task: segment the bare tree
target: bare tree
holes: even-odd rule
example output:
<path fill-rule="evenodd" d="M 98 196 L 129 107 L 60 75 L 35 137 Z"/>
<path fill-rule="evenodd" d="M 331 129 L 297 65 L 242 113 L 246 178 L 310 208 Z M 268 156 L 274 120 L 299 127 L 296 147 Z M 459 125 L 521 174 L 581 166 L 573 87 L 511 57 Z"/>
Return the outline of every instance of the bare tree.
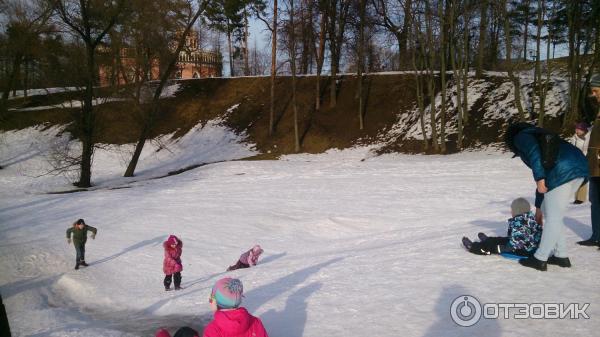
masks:
<path fill-rule="evenodd" d="M 8 17 L 5 45 L 5 54 L 6 60 L 10 62 L 10 67 L 7 68 L 8 73 L 0 88 L 2 91 L 2 95 L 0 103 L 0 117 L 6 109 L 7 101 L 11 90 L 15 90 L 17 81 L 23 65 L 25 69 L 24 82 L 24 95 L 27 96 L 27 65 L 32 59 L 35 54 L 40 52 L 41 44 L 40 35 L 51 32 L 53 30 L 49 22 L 52 10 L 52 7 L 45 2 L 38 2 L 28 3 L 20 1 L 7 1 L 3 7 Z"/>
<path fill-rule="evenodd" d="M 438 1 L 438 14 L 440 22 L 440 54 L 440 66 L 441 88 L 440 127 L 440 149 L 442 153 L 446 153 L 446 137 L 445 133 L 446 115 L 446 97 L 447 93 L 446 72 L 446 54 L 447 44 L 445 15 L 446 15 L 443 1 Z"/>
<path fill-rule="evenodd" d="M 134 152 L 126 170 L 124 176 L 129 177 L 133 176 L 143 148 L 153 129 L 155 124 L 155 119 L 158 113 L 160 97 L 163 89 L 174 70 L 180 54 L 184 47 L 189 33 L 198 19 L 205 11 L 208 0 L 201 0 L 195 12 L 189 2 L 188 10 L 188 14 L 185 19 L 184 29 L 180 34 L 175 50 L 171 56 L 165 69 L 161 75 L 159 84 L 154 93 L 151 105 L 142 127 Z"/>
<path fill-rule="evenodd" d="M 296 61 L 297 53 L 296 38 L 296 27 L 294 23 L 295 9 L 294 0 L 289 0 L 289 6 L 288 10 L 289 14 L 289 25 L 288 29 L 289 35 L 288 34 L 289 42 L 289 61 L 291 69 L 292 77 L 292 104 L 294 115 L 294 130 L 295 148 L 295 152 L 299 152 L 300 150 L 299 130 L 298 123 L 297 91 L 296 74 Z"/>
<path fill-rule="evenodd" d="M 513 64 L 512 57 L 512 41 L 510 23 L 510 18 L 507 11 L 507 0 L 502 0 L 500 5 L 502 14 L 504 21 L 504 31 L 505 39 L 506 55 L 507 71 L 510 79 L 514 86 L 515 106 L 517 107 L 519 115 L 519 119 L 524 122 L 525 119 L 525 115 L 522 103 L 521 98 L 520 78 L 514 74 Z"/>
<path fill-rule="evenodd" d="M 315 110 L 317 113 L 320 109 L 321 103 L 321 89 L 320 84 L 321 80 L 321 76 L 325 55 L 325 47 L 327 28 L 329 20 L 329 14 L 327 1 L 319 1 L 319 34 L 318 45 L 315 49 L 315 56 L 317 69 L 316 78 Z"/>
<path fill-rule="evenodd" d="M 410 19 L 413 0 L 396 0 L 392 1 L 388 0 L 371 0 L 376 13 L 381 19 L 373 21 L 375 24 L 383 27 L 396 38 L 398 45 L 398 61 L 399 67 L 406 63 L 405 58 L 405 54 L 407 49 L 408 31 L 410 28 Z"/>
<path fill-rule="evenodd" d="M 337 102 L 337 73 L 339 69 L 340 61 L 348 14 L 351 2 L 350 0 L 329 0 L 330 7 L 329 12 L 330 16 L 328 33 L 330 45 L 331 71 L 330 100 L 330 107 L 332 108 L 336 106 Z"/>
<path fill-rule="evenodd" d="M 364 115 L 363 90 L 363 78 L 364 56 L 364 33 L 366 5 L 366 0 L 359 0 L 359 30 L 358 53 L 357 75 L 358 85 L 358 89 L 359 105 L 358 109 L 359 119 L 359 129 L 363 130 L 364 126 L 363 115 Z"/>
<path fill-rule="evenodd" d="M 487 16 L 489 4 L 489 0 L 483 0 L 479 2 L 480 11 L 479 34 L 478 47 L 476 63 L 475 71 L 476 71 L 475 75 L 477 78 L 481 78 L 483 74 L 483 65 L 486 52 L 486 39 L 488 20 L 488 16 Z"/>
<path fill-rule="evenodd" d="M 49 0 L 56 10 L 61 21 L 85 44 L 87 64 L 86 75 L 86 82 L 81 115 L 79 120 L 82 144 L 82 151 L 79 180 L 76 185 L 80 187 L 91 187 L 91 172 L 94 144 L 95 122 L 96 117 L 92 103 L 94 96 L 94 87 L 96 76 L 96 49 L 121 16 L 125 4 L 124 0 L 111 1 L 71 0 Z"/>
<path fill-rule="evenodd" d="M 275 95 L 275 82 L 277 67 L 277 41 L 278 19 L 278 0 L 273 0 L 273 13 L 272 24 L 259 13 L 257 13 L 257 17 L 264 23 L 267 28 L 271 33 L 271 60 L 270 83 L 270 99 L 269 122 L 269 135 L 272 135 L 274 132 L 274 117 Z"/>

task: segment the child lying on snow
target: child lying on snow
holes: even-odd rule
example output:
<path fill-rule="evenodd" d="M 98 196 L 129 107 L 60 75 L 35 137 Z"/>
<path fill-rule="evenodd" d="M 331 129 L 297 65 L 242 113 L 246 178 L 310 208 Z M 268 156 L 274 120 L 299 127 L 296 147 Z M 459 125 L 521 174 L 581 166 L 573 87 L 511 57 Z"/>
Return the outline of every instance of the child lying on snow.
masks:
<path fill-rule="evenodd" d="M 243 268 L 248 268 L 251 266 L 256 266 L 259 256 L 263 253 L 263 249 L 259 245 L 255 245 L 252 249 L 242 254 L 236 264 L 228 267 L 227 271 L 230 271 Z"/>
<path fill-rule="evenodd" d="M 463 245 L 472 253 L 480 255 L 499 254 L 506 253 L 523 256 L 528 256 L 534 253 L 540 242 L 542 234 L 542 226 L 537 223 L 528 201 L 523 198 L 517 198 L 512 202 L 511 207 L 512 218 L 508 219 L 508 237 L 489 237 L 482 233 L 477 233 L 481 242 L 473 242 L 466 237 L 462 238 Z"/>

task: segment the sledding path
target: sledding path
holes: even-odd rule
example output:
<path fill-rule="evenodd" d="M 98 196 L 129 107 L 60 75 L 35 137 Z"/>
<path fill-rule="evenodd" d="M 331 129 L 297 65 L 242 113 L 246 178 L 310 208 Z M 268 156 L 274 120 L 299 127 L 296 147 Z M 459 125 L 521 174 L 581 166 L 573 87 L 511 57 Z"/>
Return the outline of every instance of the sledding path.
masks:
<path fill-rule="evenodd" d="M 574 246 L 574 242 L 589 234 L 589 204 L 569 207 L 566 233 L 574 269 L 562 270 L 551 266 L 546 274 L 524 268 L 505 258 L 472 256 L 459 247 L 462 235 L 475 236 L 477 232 L 504 234 L 511 200 L 522 195 L 532 201 L 534 187 L 528 170 L 515 158 L 495 152 L 437 156 L 392 155 L 366 159 L 364 149 L 338 153 L 290 156 L 278 161 L 241 161 L 215 164 L 128 188 L 56 195 L 0 194 L 0 287 L 15 336 L 146 336 L 160 325 L 176 326 L 184 323 L 199 328 L 211 317 L 207 301 L 212 284 L 242 251 L 259 242 L 266 252 L 256 268 L 226 273 L 241 278 L 246 289 L 245 306 L 262 319 L 271 337 L 332 336 L 588 336 L 600 327 L 598 250 Z M 483 320 L 473 327 L 463 329 L 452 322 L 449 314 L 451 301 L 463 294 L 473 295 L 483 302 L 512 303 L 592 303 L 587 312 L 590 320 Z M 166 293 L 162 288 L 162 242 L 170 232 L 183 238 L 183 291 Z M 73 271 L 74 249 L 66 244 L 64 232 L 69 223 L 80 217 L 99 229 L 97 239 L 88 241 L 87 254 L 91 267 Z"/>

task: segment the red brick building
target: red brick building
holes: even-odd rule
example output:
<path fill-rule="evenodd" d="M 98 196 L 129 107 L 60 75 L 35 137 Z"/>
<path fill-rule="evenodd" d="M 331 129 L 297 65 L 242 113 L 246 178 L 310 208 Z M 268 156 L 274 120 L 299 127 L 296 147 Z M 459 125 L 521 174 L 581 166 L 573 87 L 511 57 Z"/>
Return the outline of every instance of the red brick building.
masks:
<path fill-rule="evenodd" d="M 211 77 L 218 77 L 222 76 L 222 57 L 220 53 L 203 51 L 199 48 L 197 32 L 192 31 L 186 40 L 186 44 L 180 53 L 176 68 L 171 78 L 182 79 L 202 78 Z M 100 61 L 99 72 L 99 81 L 101 86 L 106 86 L 118 84 L 122 85 L 134 82 L 137 72 L 137 77 L 141 78 L 140 67 L 136 61 L 135 50 L 131 48 L 122 48 L 119 52 L 119 57 L 102 57 L 104 62 Z M 147 80 L 159 80 L 161 63 L 157 57 L 151 61 L 152 65 L 145 76 Z M 108 51 L 103 55 L 109 55 Z"/>

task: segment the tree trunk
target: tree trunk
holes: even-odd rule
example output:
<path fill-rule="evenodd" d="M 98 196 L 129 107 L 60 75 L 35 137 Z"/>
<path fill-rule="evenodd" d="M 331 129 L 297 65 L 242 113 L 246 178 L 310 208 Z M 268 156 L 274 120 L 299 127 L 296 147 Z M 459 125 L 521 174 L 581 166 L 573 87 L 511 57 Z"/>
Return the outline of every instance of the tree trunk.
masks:
<path fill-rule="evenodd" d="M 462 92 L 463 96 L 462 103 L 462 109 L 463 124 L 466 125 L 468 124 L 470 117 L 468 105 L 468 82 L 469 60 L 469 31 L 466 29 L 464 29 L 463 40 L 462 44 L 463 48 L 463 51 L 461 55 L 461 65 L 462 85 Z M 465 12 L 465 18 L 466 26 L 468 26 L 469 19 Z"/>
<path fill-rule="evenodd" d="M 331 53 L 330 62 L 331 73 L 330 77 L 331 79 L 330 90 L 330 108 L 334 108 L 336 106 L 337 86 L 337 69 L 335 59 L 338 57 L 335 55 L 336 51 L 336 32 L 337 10 L 337 0 L 330 1 L 331 6 L 330 19 L 329 37 L 330 43 L 330 55 Z"/>
<path fill-rule="evenodd" d="M 419 38 L 420 34 L 419 28 L 415 26 L 413 35 L 410 40 L 411 42 L 411 59 L 414 73 L 415 77 L 416 88 L 417 104 L 419 111 L 420 124 L 423 137 L 423 151 L 427 153 L 429 145 L 427 138 L 425 119 L 424 96 L 423 79 L 421 70 L 423 61 L 424 53 L 419 53 L 419 61 L 417 65 L 417 54 L 418 50 L 416 45 L 418 40 L 422 40 Z M 424 44 L 420 43 L 420 49 L 423 50 L 423 45 Z"/>
<path fill-rule="evenodd" d="M 290 53 L 291 58 L 290 60 L 292 75 L 292 103 L 294 115 L 294 126 L 295 152 L 299 152 L 300 150 L 299 134 L 298 121 L 297 100 L 296 73 L 296 36 L 294 22 L 294 0 L 290 0 L 290 5 L 291 9 L 290 14 L 290 24 L 292 28 L 291 30 Z"/>
<path fill-rule="evenodd" d="M 26 99 L 28 96 L 29 76 L 29 59 L 26 59 L 24 63 L 24 67 L 23 86 L 23 94 Z"/>
<path fill-rule="evenodd" d="M 248 23 L 247 12 L 245 8 L 244 10 L 244 24 L 245 22 L 244 29 L 244 73 L 246 76 L 250 75 L 249 61 L 248 40 L 249 36 L 248 27 Z"/>
<path fill-rule="evenodd" d="M 488 0 L 484 0 L 480 2 L 480 15 L 479 38 L 478 49 L 476 67 L 476 71 L 475 75 L 477 78 L 481 78 L 483 74 L 483 63 L 486 51 L 485 46 L 486 42 L 486 36 L 488 23 L 487 20 Z"/>
<path fill-rule="evenodd" d="M 458 43 L 449 40 L 450 56 L 450 60 L 453 73 L 453 76 L 456 88 L 456 98 L 457 102 L 456 104 L 457 126 L 457 150 L 461 152 L 463 145 L 462 141 L 463 135 L 463 119 L 461 99 L 461 76 L 459 73 L 456 60 L 456 53 L 457 51 L 455 47 Z M 452 1 L 450 6 L 449 15 L 448 13 L 449 24 L 453 31 L 455 27 L 455 10 L 454 12 L 455 3 L 456 2 Z M 460 47 L 458 49 L 460 52 Z M 461 62 L 462 64 L 462 57 Z"/>
<path fill-rule="evenodd" d="M 363 115 L 363 75 L 364 53 L 364 30 L 365 8 L 366 4 L 365 0 L 360 0 L 360 15 L 359 13 L 360 18 L 358 55 L 357 74 L 358 85 L 359 107 L 358 111 L 359 117 L 359 129 L 363 130 L 364 126 Z"/>
<path fill-rule="evenodd" d="M 3 110 L 7 106 L 7 102 L 10 95 L 10 91 L 14 89 L 17 76 L 17 72 L 19 71 L 21 63 L 24 57 L 20 54 L 16 54 L 14 58 L 12 63 L 12 67 L 10 72 L 8 76 L 7 84 L 2 92 L 2 102 Z"/>
<path fill-rule="evenodd" d="M 319 43 L 316 59 L 317 64 L 316 85 L 315 110 L 317 113 L 320 109 L 321 95 L 320 83 L 321 79 L 321 74 L 324 61 L 325 43 L 326 30 L 328 17 L 326 8 L 321 11 L 321 17 L 319 37 Z"/>
<path fill-rule="evenodd" d="M 438 1 L 438 13 L 440 20 L 440 64 L 441 86 L 440 132 L 440 148 L 442 153 L 446 152 L 445 126 L 446 116 L 446 80 L 446 26 L 444 18 L 444 6 L 443 1 Z"/>
<path fill-rule="evenodd" d="M 86 86 L 82 112 L 82 117 L 81 121 L 82 125 L 82 133 L 81 137 L 82 145 L 82 153 L 80 165 L 80 178 L 77 184 L 78 187 L 91 187 L 91 169 L 93 153 L 93 148 L 94 144 L 93 140 L 95 115 L 93 109 L 93 98 L 94 94 L 93 89 L 95 74 L 95 48 L 88 42 L 86 48 L 87 54 L 87 73 Z"/>
<path fill-rule="evenodd" d="M 278 1 L 274 0 L 273 19 L 272 43 L 271 64 L 270 87 L 270 107 L 269 130 L 269 135 L 272 135 L 274 131 L 274 116 L 275 94 L 275 87 L 276 65 L 277 41 L 277 23 L 278 5 Z"/>
<path fill-rule="evenodd" d="M 232 77 L 236 76 L 234 74 L 234 72 L 233 56 L 232 51 L 231 32 L 229 27 L 228 26 L 226 35 L 227 35 L 228 48 L 229 56 L 230 72 L 230 76 Z"/>
<path fill-rule="evenodd" d="M 428 75 L 428 91 L 430 99 L 430 121 L 432 136 L 432 147 L 435 152 L 439 152 L 436 113 L 434 75 L 435 59 L 433 35 L 433 23 L 431 9 L 427 0 L 425 9 L 426 17 L 427 41 L 427 50 L 429 54 Z"/>
<path fill-rule="evenodd" d="M 411 15 L 412 0 L 405 0 L 404 9 L 404 13 L 405 17 L 403 22 L 403 26 L 398 38 L 399 46 L 399 54 L 402 55 L 406 53 L 407 47 L 408 33 L 411 24 L 410 19 Z"/>
<path fill-rule="evenodd" d="M 580 12 L 579 4 L 576 0 L 572 2 L 568 2 L 567 7 L 568 33 L 569 57 L 568 55 L 569 65 L 569 94 L 570 98 L 568 111 L 563 120 L 563 127 L 572 124 L 577 119 L 579 106 L 580 86 L 580 69 L 579 52 L 580 42 L 579 29 L 580 29 L 578 16 Z"/>
<path fill-rule="evenodd" d="M 519 77 L 515 76 L 513 71 L 512 58 L 512 47 L 511 49 L 512 41 L 510 31 L 510 18 L 508 15 L 506 7 L 506 0 L 502 0 L 502 9 L 505 35 L 506 55 L 507 68 L 509 77 L 514 86 L 515 106 L 517 107 L 520 121 L 525 121 L 525 116 L 524 111 L 521 100 L 521 95 L 520 82 Z"/>
<path fill-rule="evenodd" d="M 534 88 L 538 89 L 537 90 L 538 96 L 538 102 L 539 106 L 538 111 L 538 126 L 542 128 L 544 124 L 545 102 L 543 98 L 543 87 L 541 69 L 540 52 L 541 54 L 541 33 L 543 21 L 544 4 L 544 0 L 538 1 L 537 20 L 536 45 L 535 75 L 535 83 Z M 546 59 L 547 64 L 550 62 Z"/>
<path fill-rule="evenodd" d="M 523 60 L 527 62 L 527 46 L 528 34 L 529 20 L 529 16 L 530 0 L 526 0 L 524 4 L 525 8 L 524 17 L 524 28 L 523 55 Z"/>

